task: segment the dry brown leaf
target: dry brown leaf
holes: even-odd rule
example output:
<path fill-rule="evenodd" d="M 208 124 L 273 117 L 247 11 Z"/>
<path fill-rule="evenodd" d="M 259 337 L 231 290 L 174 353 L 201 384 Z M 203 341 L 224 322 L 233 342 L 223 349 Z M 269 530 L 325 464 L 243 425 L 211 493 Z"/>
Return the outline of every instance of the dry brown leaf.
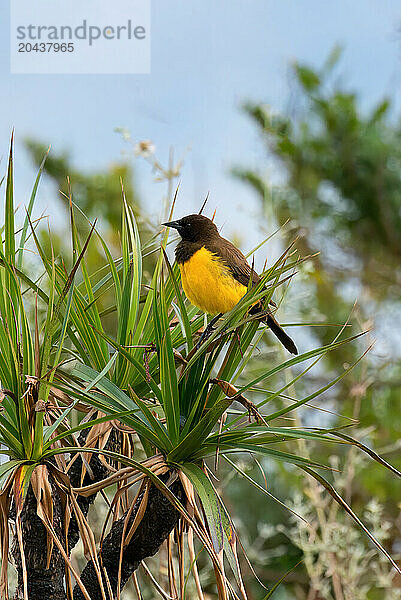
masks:
<path fill-rule="evenodd" d="M 228 382 L 220 379 L 215 378 L 210 380 L 210 383 L 218 385 L 223 391 L 228 398 L 233 398 L 233 401 L 239 402 L 248 411 L 249 419 L 253 417 L 258 424 L 262 423 L 267 426 L 269 425 L 258 410 L 254 403 L 249 400 L 239 393 L 238 389 L 234 386 Z"/>

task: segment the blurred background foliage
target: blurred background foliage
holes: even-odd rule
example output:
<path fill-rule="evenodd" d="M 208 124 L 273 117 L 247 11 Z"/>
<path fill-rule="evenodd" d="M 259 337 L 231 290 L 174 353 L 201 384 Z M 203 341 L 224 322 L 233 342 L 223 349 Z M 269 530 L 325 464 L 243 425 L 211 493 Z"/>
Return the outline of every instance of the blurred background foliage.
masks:
<path fill-rule="evenodd" d="M 135 189 L 132 166 L 127 162 L 118 162 L 98 172 L 85 173 L 74 167 L 69 153 L 65 151 L 57 156 L 52 151 L 45 162 L 45 173 L 55 184 L 60 192 L 60 198 L 67 202 L 69 194 L 68 179 L 73 183 L 74 201 L 84 213 L 92 217 L 100 217 L 111 229 L 117 230 L 121 222 L 121 191 L 120 178 L 124 181 L 126 193 L 131 198 L 134 207 L 138 205 L 138 199 Z M 35 163 L 39 165 L 47 149 L 46 145 L 28 137 L 25 141 L 25 146 Z"/>
<path fill-rule="evenodd" d="M 98 171 L 84 172 L 74 166 L 72 158 L 67 151 L 57 154 L 50 150 L 44 168 L 44 173 L 54 185 L 56 193 L 65 209 L 65 216 L 68 217 L 68 207 L 70 192 L 76 206 L 90 219 L 98 218 L 104 235 L 109 243 L 117 247 L 119 243 L 117 237 L 122 218 L 121 199 L 122 193 L 121 182 L 123 182 L 125 195 L 130 198 L 137 222 L 140 228 L 143 242 L 148 241 L 153 234 L 153 227 L 140 204 L 132 165 L 129 161 L 121 159 Z M 48 149 L 45 143 L 29 138 L 25 138 L 25 146 L 35 165 L 39 165 Z M 104 260 L 101 254 L 95 253 L 95 246 L 91 254 L 87 258 L 92 267 Z M 144 270 L 153 270 L 154 261 L 145 256 Z M 78 226 L 86 228 L 88 222 L 84 217 L 80 221 L 78 212 Z M 57 246 L 63 241 L 52 236 L 53 245 Z M 42 232 L 45 239 L 47 234 Z"/>
<path fill-rule="evenodd" d="M 301 236 L 297 244 L 303 254 L 321 253 L 311 263 L 306 283 L 295 281 L 297 307 L 304 321 L 345 322 L 354 298 L 358 301 L 356 317 L 362 325 L 373 325 L 372 337 L 377 339 L 376 348 L 353 374 L 336 387 L 330 398 L 330 405 L 337 412 L 356 419 L 364 426 L 366 442 L 384 452 L 399 467 L 401 463 L 400 453 L 401 421 L 399 406 L 401 386 L 400 351 L 401 333 L 400 261 L 401 249 L 401 204 L 400 121 L 392 118 L 390 100 L 384 99 L 368 113 L 361 110 L 357 94 L 344 89 L 335 74 L 341 51 L 336 47 L 320 70 L 296 63 L 292 66 L 293 98 L 287 115 L 272 114 L 268 106 L 258 103 L 247 103 L 244 108 L 258 130 L 265 145 L 269 167 L 279 173 L 278 184 L 265 175 L 245 168 L 234 168 L 234 174 L 253 188 L 260 198 L 263 211 L 269 220 L 281 225 L 291 219 L 285 231 L 289 242 L 295 233 Z M 400 529 L 400 494 L 399 483 L 383 477 L 373 464 L 369 463 L 354 465 L 358 475 L 350 478 L 347 494 L 361 510 L 373 495 L 383 504 L 383 523 L 387 517 L 392 524 L 387 545 L 399 551 Z M 346 352 L 332 353 L 326 362 L 322 378 L 353 360 L 351 347 Z M 326 344 L 332 335 L 331 328 L 314 327 L 311 333 Z M 367 594 L 365 589 L 365 598 L 387 597 Z M 388 597 L 397 597 L 393 589 Z"/>
<path fill-rule="evenodd" d="M 283 248 L 298 235 L 297 247 L 301 256 L 319 254 L 300 267 L 287 302 L 295 303 L 300 323 L 311 324 L 307 334 L 295 327 L 291 330 L 304 343 L 330 344 L 338 329 L 331 325 L 345 323 L 357 298 L 351 321 L 358 330 L 373 326 L 369 339 L 328 354 L 326 358 L 284 396 L 275 400 L 278 407 L 316 389 L 348 367 L 375 337 L 377 344 L 365 360 L 315 405 L 301 411 L 303 425 L 333 426 L 348 424 L 358 428 L 359 438 L 401 469 L 401 425 L 400 408 L 401 276 L 401 122 L 392 116 L 390 99 L 384 99 L 369 112 L 362 111 L 357 94 L 344 88 L 335 74 L 342 51 L 335 48 L 319 70 L 295 62 L 291 68 L 293 89 L 287 114 L 274 114 L 265 104 L 248 102 L 243 109 L 259 133 L 266 150 L 266 169 L 259 173 L 244 166 L 233 168 L 233 175 L 256 190 L 268 232 L 281 225 Z M 301 521 L 289 519 L 288 510 L 256 491 L 250 506 L 248 484 L 226 467 L 220 466 L 221 486 L 227 491 L 227 504 L 235 504 L 237 521 L 248 556 L 262 582 L 269 587 L 302 559 L 276 592 L 277 599 L 321 600 L 392 600 L 399 597 L 400 585 L 350 520 L 333 512 L 332 502 L 322 497 L 317 485 L 304 482 L 289 469 L 267 461 L 260 464 L 244 457 L 243 468 L 282 501 L 304 515 L 312 525 L 307 534 Z M 158 229 L 159 223 L 149 223 L 145 208 L 137 194 L 133 169 L 129 161 L 120 162 L 101 172 L 84 173 L 73 167 L 68 153 L 56 156 L 51 152 L 44 170 L 60 191 L 61 203 L 68 201 L 70 184 L 74 201 L 89 217 L 100 217 L 104 235 L 112 241 L 121 218 L 121 178 L 133 203 L 142 239 L 149 239 Z M 394 556 L 401 551 L 400 483 L 372 461 L 359 459 L 345 447 L 337 467 L 341 473 L 343 494 L 358 514 L 366 514 L 381 541 Z M 256 373 L 271 351 L 268 338 L 259 343 L 261 351 L 247 369 Z M 34 162 L 39 165 L 46 149 L 43 144 L 30 138 L 25 144 Z M 315 452 L 323 462 L 332 458 L 316 442 Z M 262 598 L 259 586 L 250 590 L 250 600 Z M 90 250 L 87 262 L 104 260 Z M 158 170 L 159 162 L 147 153 L 146 159 Z M 52 245 L 60 247 L 67 242 L 62 235 Z M 348 596 L 340 596 L 338 580 Z M 205 571 L 201 575 L 205 583 L 209 574 Z M 148 255 L 148 270 L 153 257 Z M 179 168 L 171 176 L 179 177 Z M 166 178 L 170 190 L 172 178 Z M 258 389 L 252 398 L 257 401 Z"/>
<path fill-rule="evenodd" d="M 76 225 L 81 232 L 88 230 L 88 217 L 92 222 L 98 218 L 98 226 L 106 242 L 118 257 L 120 244 L 119 235 L 122 219 L 122 183 L 126 197 L 130 198 L 130 204 L 134 212 L 143 243 L 150 241 L 156 230 L 140 204 L 135 181 L 133 166 L 129 161 L 121 159 L 98 171 L 85 172 L 74 167 L 72 158 L 67 151 L 57 154 L 50 150 L 44 165 L 44 174 L 54 186 L 54 194 L 64 214 L 65 223 L 69 222 L 69 202 L 71 197 L 76 207 L 83 212 L 76 211 Z M 64 227 L 52 228 L 51 236 L 47 227 L 40 227 L 39 236 L 45 250 L 50 253 L 50 244 L 56 257 L 61 256 L 73 256 L 64 250 L 69 247 L 70 241 L 64 234 Z M 105 257 L 99 244 L 90 244 L 86 256 L 90 272 L 99 271 L 99 279 L 102 275 L 101 267 L 106 265 Z M 35 165 L 39 166 L 48 151 L 47 146 L 41 141 L 25 138 L 25 147 Z M 150 249 L 143 257 L 143 270 L 149 281 L 155 265 L 154 257 Z M 97 301 L 101 310 L 107 311 L 113 308 L 112 293 L 105 292 Z M 109 326 L 114 330 L 115 315 L 110 313 L 107 320 Z M 58 224 L 63 223 L 63 217 L 57 219 Z M 72 264 L 67 264 L 66 268 L 71 268 Z"/>

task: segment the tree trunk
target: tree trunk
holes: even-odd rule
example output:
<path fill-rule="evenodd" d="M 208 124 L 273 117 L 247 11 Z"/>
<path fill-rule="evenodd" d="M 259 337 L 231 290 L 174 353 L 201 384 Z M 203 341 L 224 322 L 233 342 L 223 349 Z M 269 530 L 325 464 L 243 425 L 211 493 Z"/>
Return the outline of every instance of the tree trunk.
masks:
<path fill-rule="evenodd" d="M 81 484 L 82 459 L 79 455 L 71 466 L 68 473 L 72 487 L 79 487 L 89 485 L 102 480 L 106 478 L 110 473 L 106 466 L 102 462 L 97 454 L 92 454 L 90 461 L 91 477 L 87 471 Z M 70 552 L 78 542 L 80 537 L 79 528 L 74 512 L 71 516 L 68 533 L 68 548 Z M 90 496 L 77 496 L 77 502 L 84 516 L 87 516 L 90 506 L 95 500 L 97 493 L 95 493 Z M 88 434 L 88 430 L 84 430 L 80 435 L 77 442 L 82 446 L 84 446 Z M 109 444 L 105 447 L 109 450 Z M 120 449 L 117 447 L 117 451 Z"/>
<path fill-rule="evenodd" d="M 66 600 L 66 593 L 64 587 L 65 564 L 62 555 L 54 543 L 49 568 L 46 568 L 47 558 L 47 533 L 44 525 L 37 515 L 37 502 L 31 487 L 29 487 L 21 515 L 22 539 L 27 571 L 27 583 L 29 600 Z M 49 478 L 53 492 L 53 526 L 58 537 L 62 542 L 64 541 L 63 510 L 61 500 L 50 477 Z M 14 599 L 24 599 L 24 593 L 22 559 L 16 534 L 13 541 L 12 554 L 18 574 L 18 583 Z"/>
<path fill-rule="evenodd" d="M 33 490 L 29 488 L 21 514 L 22 539 L 27 571 L 28 600 L 67 600 L 65 588 L 65 561 L 54 543 L 49 568 L 46 568 L 47 531 L 37 514 L 37 505 Z M 152 484 L 149 489 L 148 501 L 143 517 L 129 543 L 123 551 L 121 570 L 121 588 L 123 588 L 142 560 L 155 554 L 174 528 L 178 521 L 179 513 L 159 489 Z M 113 594 L 116 593 L 118 582 L 118 566 L 125 519 L 125 515 L 114 523 L 109 534 L 104 539 L 99 557 L 101 562 L 107 573 Z M 64 544 L 65 537 L 63 505 L 49 473 L 53 499 L 53 526 L 58 538 Z M 96 573 L 92 561 L 88 561 L 81 578 L 92 600 L 101 600 L 102 596 Z M 22 559 L 16 534 L 11 549 L 18 575 L 18 583 L 14 600 L 20 600 L 24 598 Z M 84 480 L 84 485 L 100 480 L 108 475 L 108 470 L 94 454 L 90 462 L 93 479 L 86 474 Z M 68 554 L 79 539 L 79 530 L 74 516 L 72 514 L 68 536 Z M 72 466 L 69 475 L 73 487 L 79 486 L 82 461 L 80 456 Z M 96 496 L 95 494 L 89 497 L 78 497 L 78 502 L 85 517 Z M 127 532 L 133 523 L 143 497 L 143 492 L 138 498 L 127 523 Z M 178 497 L 182 496 L 181 482 L 177 481 L 170 486 L 170 491 Z M 74 600 L 82 600 L 84 596 L 76 584 L 73 595 Z M 104 580 L 104 588 L 108 599 L 107 586 Z M 85 435 L 79 442 L 84 442 Z"/>
<path fill-rule="evenodd" d="M 152 484 L 149 490 L 148 502 L 143 517 L 130 542 L 123 551 L 121 570 L 121 590 L 130 577 L 138 567 L 142 560 L 157 553 L 161 545 L 167 538 L 178 522 L 179 514 L 175 508 L 159 489 Z M 104 540 L 99 555 L 99 561 L 106 571 L 114 597 L 116 595 L 118 581 L 118 572 L 120 556 L 120 550 L 125 519 L 125 515 L 113 525 L 110 532 Z M 89 561 L 81 576 L 81 581 L 85 586 L 92 600 L 102 600 L 102 595 L 98 580 L 93 563 Z M 143 492 L 138 498 L 128 522 L 127 532 L 134 520 L 143 496 Z M 180 482 L 176 481 L 169 487 L 172 493 L 180 498 L 182 489 Z M 83 600 L 84 596 L 76 584 L 74 591 L 74 600 Z M 110 600 L 105 579 L 103 575 L 103 582 L 106 598 Z"/>
<path fill-rule="evenodd" d="M 46 554 L 47 536 L 45 527 L 37 515 L 36 499 L 30 487 L 21 514 L 23 543 L 28 577 L 28 592 L 29 600 L 66 600 L 66 594 L 64 586 L 65 574 L 65 561 L 54 543 L 52 557 L 48 570 L 46 568 Z M 61 500 L 49 474 L 49 480 L 52 486 L 53 508 L 53 525 L 59 539 L 64 543 L 65 538 L 63 512 Z M 13 541 L 12 554 L 18 574 L 18 583 L 15 595 L 16 600 L 23 599 L 24 595 L 22 562 L 17 537 L 16 535 Z M 110 474 L 97 455 L 91 457 L 90 466 L 93 475 L 92 479 L 87 472 L 82 485 L 88 485 L 96 481 L 100 481 Z M 80 535 L 77 522 L 74 514 L 72 514 L 68 533 L 68 554 L 79 540 Z M 73 464 L 69 472 L 72 487 L 79 487 L 81 483 L 81 476 L 82 460 L 80 455 Z M 79 496 L 77 501 L 84 515 L 87 516 L 89 508 L 96 498 L 96 493 L 89 497 Z M 78 438 L 79 443 L 83 446 L 89 431 L 85 430 Z"/>

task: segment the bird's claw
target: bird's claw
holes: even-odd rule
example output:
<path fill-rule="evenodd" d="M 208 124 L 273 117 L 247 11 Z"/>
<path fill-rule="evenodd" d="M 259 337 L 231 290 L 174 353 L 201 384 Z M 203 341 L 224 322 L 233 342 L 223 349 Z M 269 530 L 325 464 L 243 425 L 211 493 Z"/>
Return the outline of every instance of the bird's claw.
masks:
<path fill-rule="evenodd" d="M 221 318 L 222 314 L 218 314 L 209 322 L 207 326 L 202 333 L 196 345 L 196 349 L 199 349 L 203 342 L 207 340 L 212 334 L 215 329 L 215 325 L 220 318 Z"/>
<path fill-rule="evenodd" d="M 196 345 L 196 349 L 199 349 L 202 344 L 210 337 L 215 330 L 216 329 L 212 323 L 211 321 L 204 330 L 201 335 Z"/>

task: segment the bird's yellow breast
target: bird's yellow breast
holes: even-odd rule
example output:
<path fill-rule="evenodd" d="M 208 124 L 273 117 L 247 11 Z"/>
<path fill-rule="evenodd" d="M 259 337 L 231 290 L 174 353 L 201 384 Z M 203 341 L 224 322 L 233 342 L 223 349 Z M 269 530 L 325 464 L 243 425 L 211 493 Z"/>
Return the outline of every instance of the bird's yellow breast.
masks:
<path fill-rule="evenodd" d="M 247 288 L 238 282 L 230 273 L 228 268 L 222 260 L 203 246 L 201 249 L 194 253 L 192 257 L 184 263 L 180 264 L 182 284 L 185 294 L 192 304 L 211 314 L 225 313 L 231 310 L 247 292 Z"/>

